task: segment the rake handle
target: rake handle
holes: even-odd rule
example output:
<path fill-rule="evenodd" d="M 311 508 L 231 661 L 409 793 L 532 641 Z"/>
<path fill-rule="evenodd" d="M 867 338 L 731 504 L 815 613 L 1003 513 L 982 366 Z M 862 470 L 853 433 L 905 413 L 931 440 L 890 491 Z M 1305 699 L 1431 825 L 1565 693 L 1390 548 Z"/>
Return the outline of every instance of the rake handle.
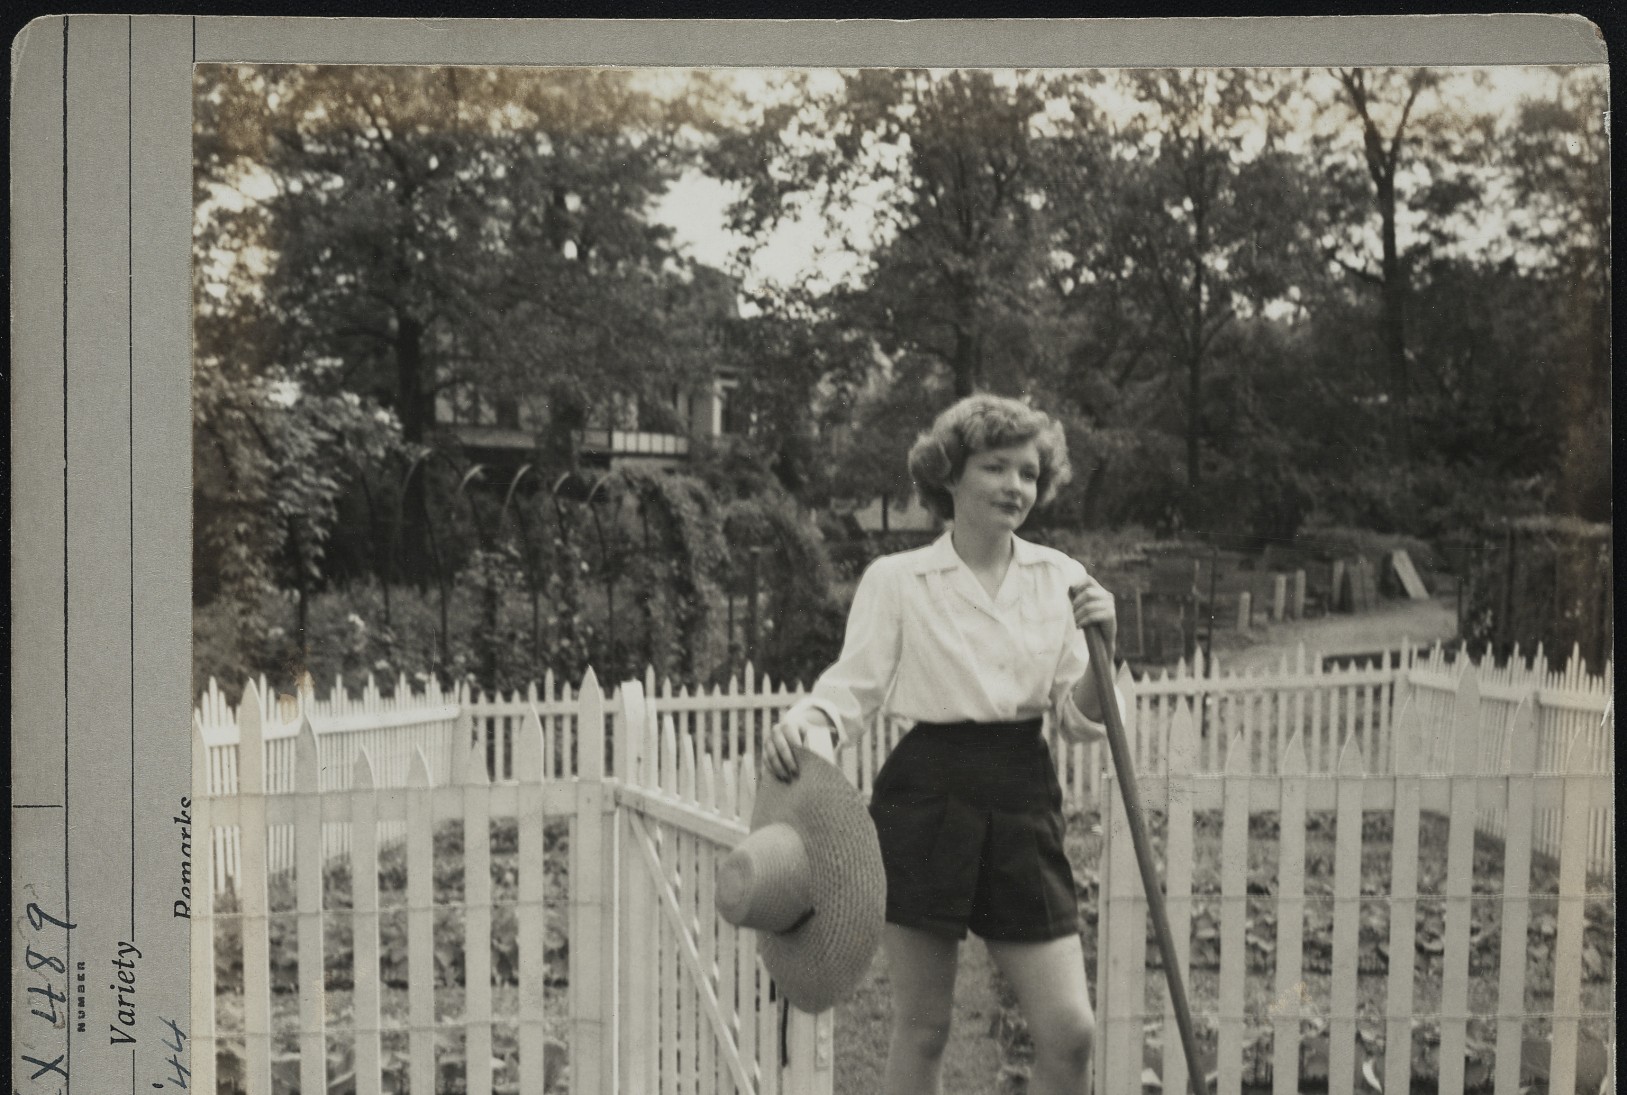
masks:
<path fill-rule="evenodd" d="M 1131 760 L 1129 747 L 1114 689 L 1111 659 L 1099 624 L 1084 628 L 1090 656 L 1090 664 L 1101 697 L 1108 742 L 1153 923 L 1188 1068 L 1189 1089 L 1193 1095 L 1208 1095 L 1208 1086 L 1200 1064 L 1190 1009 L 1180 968 L 1177 960 L 1161 882 L 1154 863 L 1143 810 Z"/>

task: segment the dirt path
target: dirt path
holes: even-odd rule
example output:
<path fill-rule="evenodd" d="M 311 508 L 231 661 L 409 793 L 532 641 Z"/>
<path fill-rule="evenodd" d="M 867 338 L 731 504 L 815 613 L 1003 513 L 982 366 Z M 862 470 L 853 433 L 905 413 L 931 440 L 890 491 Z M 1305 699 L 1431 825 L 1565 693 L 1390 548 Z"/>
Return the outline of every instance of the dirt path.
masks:
<path fill-rule="evenodd" d="M 1333 655 L 1366 653 L 1398 648 L 1404 640 L 1418 646 L 1457 637 L 1456 595 L 1448 594 L 1423 601 L 1384 600 L 1372 611 L 1358 615 L 1337 614 L 1258 627 L 1246 634 L 1228 630 L 1216 631 L 1215 648 L 1222 670 L 1262 669 L 1276 666 L 1285 652 L 1291 657 L 1302 643 L 1309 654 Z"/>

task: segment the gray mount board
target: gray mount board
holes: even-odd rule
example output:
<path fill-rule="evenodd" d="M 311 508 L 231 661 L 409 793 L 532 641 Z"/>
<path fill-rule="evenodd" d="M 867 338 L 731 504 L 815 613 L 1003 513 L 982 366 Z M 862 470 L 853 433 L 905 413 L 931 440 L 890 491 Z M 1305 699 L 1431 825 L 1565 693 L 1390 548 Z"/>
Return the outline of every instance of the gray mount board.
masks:
<path fill-rule="evenodd" d="M 789 22 L 396 20 L 82 15 L 35 19 L 12 42 L 12 322 L 12 1022 L 16 1093 L 166 1089 L 171 1072 L 165 1024 L 189 1017 L 189 921 L 173 914 L 183 880 L 181 821 L 191 787 L 190 416 L 191 72 L 195 62 L 737 66 L 1116 67 L 1146 65 L 1603 64 L 1607 55 L 1596 27 L 1576 16 L 1525 15 L 1260 19 Z M 134 1043 L 110 1037 L 120 1006 L 111 985 L 122 971 L 133 978 Z M 83 968 L 84 993 L 67 990 Z"/>

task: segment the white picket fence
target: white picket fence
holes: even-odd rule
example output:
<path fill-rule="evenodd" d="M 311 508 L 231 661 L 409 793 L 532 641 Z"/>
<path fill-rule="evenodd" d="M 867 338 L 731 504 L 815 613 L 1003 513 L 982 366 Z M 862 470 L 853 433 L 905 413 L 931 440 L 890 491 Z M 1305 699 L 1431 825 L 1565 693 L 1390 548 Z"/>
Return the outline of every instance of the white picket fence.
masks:
<path fill-rule="evenodd" d="M 1222 770 L 1204 769 L 1195 709 L 1178 704 L 1164 731 L 1165 764 L 1138 778 L 1144 806 L 1165 837 L 1163 879 L 1178 963 L 1190 987 L 1194 941 L 1218 943 L 1218 970 L 1191 992 L 1207 1069 L 1223 1094 L 1266 1082 L 1275 1095 L 1297 1093 L 1306 1062 L 1320 1056 L 1329 1093 L 1412 1090 L 1414 1041 L 1432 1028 L 1440 1093 L 1491 1086 L 1496 1095 L 1576 1093 L 1584 1029 L 1596 1058 L 1609 1059 L 1614 1038 L 1613 982 L 1599 986 L 1591 1008 L 1583 1007 L 1585 901 L 1613 925 L 1613 888 L 1588 892 L 1588 835 L 1597 813 L 1611 809 L 1613 780 L 1585 727 L 1558 744 L 1559 763 L 1542 771 L 1538 706 L 1528 697 L 1496 733 L 1497 766 L 1484 765 L 1488 745 L 1478 676 L 1465 674 L 1444 719 L 1425 718 L 1437 702 L 1404 697 L 1387 729 L 1385 770 L 1369 769 L 1359 735 L 1345 738 L 1332 768 L 1312 769 L 1308 726 L 1293 728 L 1266 770 L 1256 763 L 1242 731 L 1232 734 Z M 1147 906 L 1120 796 L 1110 785 L 1100 883 L 1097 1091 L 1141 1091 L 1149 1068 L 1167 1093 L 1187 1090 L 1188 1076 L 1162 975 L 1148 972 Z M 1476 875 L 1474 829 L 1488 803 L 1497 807 L 1506 839 L 1495 887 Z M 1558 820 L 1557 888 L 1532 891 L 1534 835 L 1544 811 Z M 1420 825 L 1424 811 L 1447 817 L 1445 878 L 1433 884 L 1421 875 Z M 1384 884 L 1363 869 L 1363 812 L 1387 815 L 1391 828 Z M 1278 854 L 1264 885 L 1251 865 L 1251 818 L 1276 824 Z M 1326 973 L 1307 968 L 1306 928 L 1314 915 L 1332 923 Z M 1309 821 L 1332 814 L 1334 853 L 1307 856 Z M 1552 952 L 1551 979 L 1530 980 L 1528 941 Z M 1379 969 L 1363 968 L 1362 928 L 1382 933 Z M 1500 934 L 1480 930 L 1472 911 L 1477 904 L 1500 912 Z M 1555 919 L 1550 935 L 1528 940 L 1528 930 L 1542 913 Z M 1472 968 L 1471 953 L 1495 946 L 1496 968 Z M 1546 1084 L 1523 1077 L 1522 1064 L 1546 1063 Z M 1441 910 L 1439 935 L 1422 931 L 1427 908 Z M 1201 823 L 1219 814 L 1218 841 Z M 1490 1072 L 1470 1079 L 1470 1066 Z"/>
<path fill-rule="evenodd" d="M 345 780 L 323 772 L 323 747 L 307 712 L 293 735 L 265 733 L 261 718 L 271 709 L 250 684 L 239 717 L 241 755 L 231 790 L 217 789 L 216 741 L 194 734 L 193 820 L 198 834 L 236 833 L 237 872 L 231 907 L 206 886 L 192 905 L 193 1086 L 205 1090 L 324 1092 L 331 1089 L 437 1091 L 450 1079 L 472 1095 L 563 1091 L 831 1095 L 831 1018 L 786 1009 L 756 954 L 756 934 L 728 927 L 716 914 L 712 888 L 717 863 L 747 831 L 755 778 L 751 755 L 719 763 L 667 721 L 659 727 L 636 682 L 621 688 L 614 717 L 590 672 L 572 706 L 569 745 L 556 749 L 535 706 L 508 739 L 510 774 L 494 782 L 488 738 L 476 737 L 465 712 L 468 748 L 452 748 L 449 768 L 436 771 L 424 745 L 414 745 L 403 783 L 384 787 L 367 746 L 357 746 Z M 299 957 L 292 1003 L 279 1009 L 272 939 L 291 918 Z M 270 834 L 292 832 L 294 908 L 273 905 Z M 391 903 L 379 886 L 384 827 L 403 834 L 406 886 Z M 352 935 L 349 1007 L 328 986 L 329 938 L 343 922 Z M 387 919 L 404 919 L 407 987 L 391 993 L 381 965 Z M 436 879 L 436 842 L 447 823 L 461 827 L 461 895 Z M 341 909 L 328 879 L 324 834 L 345 829 L 351 905 Z M 565 825 L 568 868 L 562 884 L 546 869 L 551 825 Z M 462 986 L 438 974 L 454 935 L 444 913 L 461 925 Z M 548 968 L 550 923 L 566 914 L 567 969 Z M 494 875 L 493 836 L 506 823 L 518 832 L 512 861 Z M 221 948 L 230 926 L 241 941 L 241 983 L 217 985 L 217 969 L 232 969 L 238 954 Z M 518 952 L 512 986 L 493 974 L 494 943 Z M 194 842 L 200 876 L 213 875 L 213 839 Z M 388 1048 L 404 1040 L 403 1067 L 392 1067 Z M 239 1063 L 231 1078 L 216 1071 L 222 1059 Z M 337 1070 L 330 1057 L 337 1043 L 347 1065 Z M 272 757 L 289 764 L 272 782 Z M 493 878 L 513 883 L 504 896 Z"/>
<path fill-rule="evenodd" d="M 1192 704 L 1199 719 L 1198 771 L 1221 771 L 1231 741 L 1241 735 L 1259 772 L 1270 773 L 1294 727 L 1302 728 L 1310 772 L 1332 772 L 1345 741 L 1356 738 L 1371 772 L 1392 772 L 1391 726 L 1399 700 L 1412 699 L 1426 724 L 1443 722 L 1466 675 L 1478 681 L 1485 770 L 1497 771 L 1511 716 L 1521 702 L 1532 700 L 1538 721 L 1538 772 L 1557 771 L 1564 745 L 1580 732 L 1596 763 L 1607 763 L 1613 734 L 1613 664 L 1593 676 L 1576 653 L 1563 672 L 1547 672 L 1541 649 L 1529 662 L 1516 656 L 1504 664 L 1450 660 L 1438 645 L 1424 658 L 1415 658 L 1406 650 L 1378 665 L 1323 669 L 1323 659 L 1300 650 L 1270 672 L 1228 673 L 1211 660 L 1137 679 L 1121 668 L 1117 684 L 1136 715 L 1133 742 L 1137 771 L 1154 771 L 1165 761 L 1171 713 Z M 512 778 L 515 733 L 533 709 L 543 723 L 548 778 L 572 776 L 577 693 L 550 673 L 523 693 L 489 697 L 429 681 L 417 692 L 401 677 L 392 696 L 383 697 L 371 676 L 355 698 L 339 680 L 324 700 L 310 691 L 275 699 L 260 680 L 257 693 L 266 738 L 267 779 L 273 792 L 286 791 L 293 771 L 292 741 L 300 719 L 308 716 L 317 734 L 324 789 L 343 789 L 362 748 L 372 757 L 379 786 L 404 786 L 411 758 L 421 748 L 436 771 L 451 770 L 455 742 L 482 741 L 493 780 Z M 701 749 L 722 759 L 740 755 L 803 693 L 754 674 L 749 665 L 744 675 L 716 688 L 689 689 L 647 674 L 641 686 L 657 717 L 672 717 L 679 732 L 694 735 Z M 193 717 L 207 745 L 211 791 L 228 794 L 237 784 L 237 713 L 212 680 Z M 1066 802 L 1088 809 L 1100 800 L 1106 747 L 1072 745 L 1052 734 Z M 863 792 L 908 724 L 879 724 L 842 757 L 848 775 Z M 1613 865 L 1613 814 L 1602 808 L 1591 817 L 1586 833 L 1590 870 L 1603 873 Z M 234 836 L 224 832 L 215 851 L 217 888 L 236 878 L 238 854 Z M 1560 839 L 1557 813 L 1539 809 L 1533 850 L 1556 855 Z M 274 871 L 294 864 L 291 829 L 273 833 L 268 854 Z M 1501 808 L 1490 803 L 1479 812 L 1481 830 L 1502 836 Z M 336 826 L 323 833 L 325 855 L 343 854 L 348 831 Z M 385 826 L 385 840 L 400 839 L 399 826 Z"/>
<path fill-rule="evenodd" d="M 398 682 L 396 695 L 268 698 L 254 685 L 234 711 L 212 686 L 195 713 L 194 789 L 196 876 L 216 881 L 193 905 L 195 1067 L 201 1087 L 236 1087 L 213 1073 L 218 1050 L 243 1062 L 242 1089 L 255 1094 L 355 1084 L 358 1095 L 381 1091 L 394 1058 L 410 1091 L 436 1090 L 450 1073 L 476 1095 L 497 1091 L 828 1093 L 833 1065 L 831 1018 L 786 1011 L 755 957 L 754 938 L 719 921 L 710 889 L 717 860 L 744 834 L 762 732 L 800 693 L 748 675 L 725 689 L 693 691 L 654 681 L 626 682 L 607 700 L 590 673 L 578 691 L 549 679 L 523 695 L 489 697 Z M 1439 1023 L 1442 1091 L 1461 1092 L 1467 1024 L 1497 1023 L 1497 1093 L 1509 1093 L 1507 1041 L 1536 1022 L 1551 1030 L 1554 1085 L 1576 1066 L 1578 1030 L 1602 1017 L 1579 1006 L 1586 872 L 1611 874 L 1612 677 L 1572 672 L 1558 678 L 1445 660 L 1432 657 L 1327 671 L 1302 655 L 1276 674 L 1225 675 L 1204 664 L 1141 680 L 1119 674 L 1144 796 L 1166 828 L 1171 912 L 1189 949 L 1201 905 L 1219 905 L 1220 997 L 1211 1001 L 1221 1092 L 1238 1092 L 1249 1026 L 1275 1025 L 1273 1090 L 1298 1090 L 1288 1047 L 1325 1037 L 1333 1091 L 1345 1091 L 1363 1063 L 1383 1070 L 1385 1090 L 1402 1090 L 1403 1053 L 1357 1060 L 1357 1026 L 1378 1021 L 1388 1039 L 1410 1039 L 1414 1017 Z M 1145 910 L 1118 805 L 1108 810 L 1100 895 L 1097 1091 L 1140 1091 L 1144 1035 L 1161 1021 L 1146 997 Z M 1266 1010 L 1246 997 L 1248 816 L 1279 811 L 1282 857 L 1271 899 L 1278 917 L 1276 954 L 1299 955 L 1294 926 L 1317 900 L 1333 903 L 1333 976 L 1326 1000 L 1284 1005 L 1281 993 L 1309 982 L 1286 958 L 1273 974 L 1278 993 Z M 1501 901 L 1505 937 L 1523 939 L 1534 902 L 1557 903 L 1553 992 L 1547 1008 L 1525 1007 L 1523 948 L 1504 948 L 1495 1003 L 1465 1000 L 1469 906 L 1474 901 Z M 1409 963 L 1394 963 L 1379 1020 L 1357 1008 L 1357 905 L 1377 903 L 1389 913 L 1390 954 L 1412 954 L 1416 910 L 1431 900 L 1446 905 L 1441 996 L 1414 999 Z M 502 823 L 518 827 L 512 896 L 493 889 L 491 841 L 466 840 L 462 894 L 439 892 L 434 876 L 436 825 L 461 821 L 465 835 Z M 352 1004 L 334 1005 L 322 962 L 299 963 L 293 992 L 273 993 L 273 957 L 324 952 L 324 935 L 344 920 L 354 936 Z M 1117 803 L 1102 747 L 1053 742 L 1069 804 Z M 1361 893 L 1360 811 L 1393 817 L 1392 876 L 1387 894 Z M 1421 893 L 1416 876 L 1420 810 L 1450 817 L 1450 854 L 1440 894 Z M 849 778 L 864 793 L 905 727 L 881 724 L 840 757 Z M 1330 882 L 1304 872 L 1305 812 L 1334 810 L 1338 844 Z M 1221 814 L 1219 891 L 1194 891 L 1194 819 L 1212 810 Z M 1471 871 L 1475 827 L 1505 838 L 1502 893 L 1478 894 Z M 406 989 L 380 984 L 380 941 L 391 917 L 405 918 Z M 568 826 L 569 871 L 562 891 L 541 870 L 551 824 Z M 214 972 L 239 958 L 216 937 L 229 925 L 241 936 L 241 986 L 217 995 Z M 406 890 L 393 905 L 377 886 L 380 855 L 405 857 Z M 546 968 L 549 922 L 568 913 L 569 971 Z M 1558 893 L 1528 893 L 1532 854 L 1558 856 Z M 346 862 L 356 883 L 348 911 L 325 892 L 325 867 Z M 505 982 L 491 964 L 497 936 L 518 944 L 518 969 Z M 464 992 L 433 975 L 449 947 L 463 957 Z M 1165 1091 L 1183 1089 L 1174 1047 L 1159 1062 Z M 461 949 L 443 936 L 448 913 L 464 925 Z M 292 909 L 271 907 L 271 893 L 292 883 Z"/>

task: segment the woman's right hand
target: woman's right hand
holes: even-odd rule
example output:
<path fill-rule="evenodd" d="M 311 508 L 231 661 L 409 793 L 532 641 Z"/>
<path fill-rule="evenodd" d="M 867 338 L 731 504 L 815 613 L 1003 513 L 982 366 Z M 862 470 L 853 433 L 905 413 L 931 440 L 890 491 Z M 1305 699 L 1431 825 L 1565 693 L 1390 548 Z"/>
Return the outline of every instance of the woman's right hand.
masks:
<path fill-rule="evenodd" d="M 779 721 L 769 731 L 765 747 L 764 762 L 770 773 L 783 782 L 791 782 L 799 773 L 794 747 L 801 745 L 834 764 L 835 758 L 830 726 L 823 712 L 813 709 Z"/>

